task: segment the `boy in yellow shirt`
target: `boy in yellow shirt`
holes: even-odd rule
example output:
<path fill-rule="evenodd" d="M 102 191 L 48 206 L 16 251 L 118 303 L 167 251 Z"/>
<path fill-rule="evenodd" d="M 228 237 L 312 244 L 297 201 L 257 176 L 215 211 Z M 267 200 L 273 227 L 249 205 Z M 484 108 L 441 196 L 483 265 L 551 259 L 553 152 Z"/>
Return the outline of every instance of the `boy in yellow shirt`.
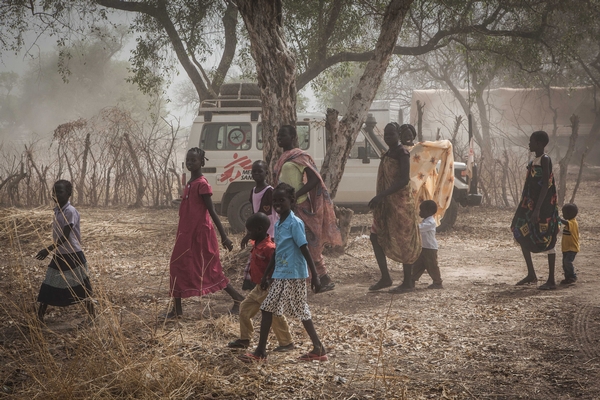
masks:
<path fill-rule="evenodd" d="M 576 219 L 575 219 L 578 213 L 578 209 L 576 205 L 572 203 L 567 203 L 562 208 L 562 214 L 564 219 L 561 218 L 561 222 L 564 226 L 562 240 L 563 268 L 565 279 L 560 282 L 561 285 L 568 285 L 576 282 L 577 278 L 573 264 L 575 257 L 580 249 L 578 223 Z"/>

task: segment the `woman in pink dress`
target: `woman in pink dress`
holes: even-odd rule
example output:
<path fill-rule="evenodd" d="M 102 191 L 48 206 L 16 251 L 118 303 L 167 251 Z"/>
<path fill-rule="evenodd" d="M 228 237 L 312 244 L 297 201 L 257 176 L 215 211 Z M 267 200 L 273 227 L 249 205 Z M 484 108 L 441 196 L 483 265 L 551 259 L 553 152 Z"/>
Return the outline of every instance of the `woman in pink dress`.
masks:
<path fill-rule="evenodd" d="M 219 246 L 213 223 L 219 231 L 222 245 L 230 251 L 233 249 L 233 244 L 227 236 L 215 210 L 211 199 L 212 189 L 205 177 L 201 174 L 201 169 L 205 164 L 205 152 L 201 149 L 196 147 L 189 150 L 186 156 L 186 168 L 191 172 L 191 176 L 185 188 L 179 210 L 179 222 L 176 240 L 170 262 L 170 295 L 175 299 L 173 308 L 165 317 L 170 318 L 176 318 L 182 315 L 181 299 L 196 296 L 203 296 L 223 289 L 235 300 L 231 313 L 239 313 L 239 303 L 245 299 L 241 294 L 234 289 L 223 272 L 219 254 Z"/>

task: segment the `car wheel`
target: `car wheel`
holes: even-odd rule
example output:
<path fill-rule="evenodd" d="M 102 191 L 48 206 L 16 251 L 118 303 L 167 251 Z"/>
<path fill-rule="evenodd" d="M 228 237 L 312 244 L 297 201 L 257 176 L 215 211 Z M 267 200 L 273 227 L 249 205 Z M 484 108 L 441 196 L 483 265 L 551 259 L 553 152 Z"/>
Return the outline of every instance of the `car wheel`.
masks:
<path fill-rule="evenodd" d="M 436 230 L 438 232 L 445 232 L 451 229 L 454 225 L 457 219 L 458 213 L 458 209 L 459 205 L 457 201 L 452 197 L 450 204 L 443 217 L 439 225 Z"/>
<path fill-rule="evenodd" d="M 227 216 L 232 232 L 236 233 L 245 232 L 245 223 L 249 216 L 253 214 L 252 206 L 248 198 L 248 192 L 244 191 L 236 193 L 229 203 L 227 210 Z"/>

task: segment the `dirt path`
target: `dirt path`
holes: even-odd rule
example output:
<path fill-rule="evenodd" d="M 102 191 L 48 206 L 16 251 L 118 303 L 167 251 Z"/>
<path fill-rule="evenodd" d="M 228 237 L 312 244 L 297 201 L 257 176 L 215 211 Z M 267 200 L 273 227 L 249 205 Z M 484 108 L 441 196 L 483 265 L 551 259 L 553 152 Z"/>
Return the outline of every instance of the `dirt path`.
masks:
<path fill-rule="evenodd" d="M 440 243 L 439 258 L 445 290 L 428 290 L 429 277 L 425 274 L 414 293 L 393 296 L 385 292 L 369 293 L 367 287 L 378 279 L 378 273 L 367 235 L 356 234 L 345 254 L 338 258 L 327 257 L 329 269 L 337 284 L 335 291 L 308 296 L 316 327 L 330 351 L 331 362 L 323 364 L 299 364 L 295 359 L 302 350 L 287 354 L 270 353 L 269 365 L 254 367 L 242 366 L 224 345 L 238 333 L 236 319 L 227 315 L 231 300 L 223 293 L 183 302 L 186 318 L 177 325 L 160 325 L 155 335 L 176 335 L 177 346 L 189 352 L 192 359 L 206 358 L 219 365 L 219 374 L 227 378 L 232 387 L 241 383 L 230 377 L 249 379 L 248 398 L 427 398 L 552 399 L 573 398 L 600 399 L 600 250 L 597 244 L 600 239 L 600 181 L 591 179 L 582 188 L 578 198 L 582 251 L 575 260 L 579 278 L 576 285 L 552 291 L 539 291 L 535 286 L 517 287 L 513 284 L 527 273 L 520 251 L 513 243 L 508 227 L 513 210 L 477 209 L 461 213 L 455 230 L 437 237 Z M 167 308 L 168 260 L 176 227 L 177 212 L 173 210 L 82 210 L 87 253 L 95 278 L 112 303 L 122 310 L 123 327 L 155 326 L 156 316 Z M 33 382 L 15 379 L 15 359 L 8 351 L 27 351 L 26 345 L 10 325 L 16 317 L 6 310 L 0 316 L 2 320 L 2 378 L 10 388 L 28 387 Z M 48 317 L 48 329 L 70 335 L 82 315 L 74 308 L 52 309 Z M 239 287 L 244 256 L 235 252 L 222 256 L 229 275 Z M 8 265 L 0 270 L 2 293 L 21 293 Z M 26 258 L 32 294 L 43 277 L 43 264 Z M 291 321 L 292 332 L 301 350 L 310 345 L 298 321 Z M 534 255 L 534 263 L 541 284 L 547 276 L 546 256 Z M 24 253 L 35 253 L 39 240 L 22 243 Z M 392 276 L 400 283 L 400 265 L 392 264 Z M 357 216 L 356 224 L 367 225 L 371 216 Z M 558 253 L 556 280 L 562 279 L 562 270 Z M 135 334 L 146 339 L 144 332 Z"/>

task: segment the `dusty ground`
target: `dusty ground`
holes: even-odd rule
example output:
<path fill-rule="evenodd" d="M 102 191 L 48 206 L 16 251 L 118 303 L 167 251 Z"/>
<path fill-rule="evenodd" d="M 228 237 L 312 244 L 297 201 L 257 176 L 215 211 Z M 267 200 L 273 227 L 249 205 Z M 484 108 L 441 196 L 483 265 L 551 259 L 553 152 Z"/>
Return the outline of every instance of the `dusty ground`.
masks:
<path fill-rule="evenodd" d="M 177 210 L 121 210 L 81 209 L 85 249 L 97 289 L 104 294 L 100 309 L 116 311 L 127 342 L 139 341 L 140 360 L 152 353 L 152 362 L 163 357 L 175 357 L 185 365 L 210 365 L 212 387 L 186 382 L 187 394 L 156 390 L 156 398 L 446 398 L 533 399 L 600 398 L 600 251 L 597 244 L 600 239 L 600 173 L 592 173 L 575 199 L 580 209 L 581 252 L 575 260 L 579 278 L 577 285 L 544 292 L 533 287 L 514 287 L 514 283 L 525 276 L 526 269 L 518 248 L 514 246 L 508 227 L 514 211 L 482 208 L 461 211 L 455 230 L 437 237 L 440 243 L 439 258 L 445 290 L 428 290 L 429 278 L 425 274 L 414 293 L 393 296 L 385 292 L 369 293 L 367 289 L 379 276 L 367 236 L 359 230 L 370 223 L 370 215 L 357 215 L 355 233 L 344 256 L 326 259 L 338 287 L 332 292 L 308 296 L 316 327 L 332 357 L 328 363 L 303 364 L 295 359 L 310 346 L 299 322 L 290 322 L 299 350 L 286 354 L 270 353 L 267 365 L 247 366 L 234 359 L 237 352 L 226 349 L 226 342 L 237 337 L 237 319 L 226 314 L 231 302 L 225 293 L 184 301 L 185 318 L 178 323 L 163 324 L 156 316 L 167 309 L 168 261 L 177 223 Z M 0 312 L 0 380 L 4 381 L 0 397 L 26 398 L 44 393 L 43 374 L 30 364 L 37 360 L 31 332 L 13 305 L 32 304 L 47 263 L 31 259 L 45 240 L 21 219 L 18 239 L 2 236 L 0 276 L 3 308 Z M 44 330 L 48 348 L 58 366 L 67 365 L 77 352 L 64 343 L 75 343 L 86 329 L 103 329 L 102 320 L 90 328 L 77 327 L 83 316 L 77 306 L 63 309 L 51 309 Z M 239 287 L 244 257 L 237 250 L 222 257 L 234 284 Z M 35 210 L 31 222 L 43 230 L 51 215 L 49 210 Z M 547 276 L 546 256 L 533 257 L 541 283 Z M 138 397 L 135 393 L 98 391 L 96 397 Z M 72 397 L 89 396 L 88 381 L 73 383 L 82 389 Z M 393 263 L 393 275 L 400 284 L 401 268 Z M 557 266 L 557 280 L 563 279 L 560 261 Z M 240 234 L 232 238 L 239 244 Z M 273 337 L 269 347 L 277 345 Z"/>

